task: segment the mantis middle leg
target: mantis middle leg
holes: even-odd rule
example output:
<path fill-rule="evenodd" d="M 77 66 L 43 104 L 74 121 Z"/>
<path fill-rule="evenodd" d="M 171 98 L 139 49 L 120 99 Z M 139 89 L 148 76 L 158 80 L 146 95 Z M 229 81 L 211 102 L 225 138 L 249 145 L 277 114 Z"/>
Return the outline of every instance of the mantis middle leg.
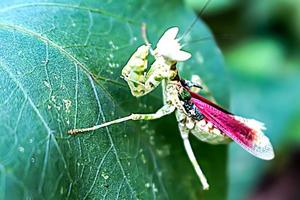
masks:
<path fill-rule="evenodd" d="M 69 134 L 76 134 L 89 131 L 93 131 L 110 125 L 119 123 L 130 120 L 152 120 L 160 118 L 173 112 L 174 112 L 175 108 L 174 106 L 169 104 L 165 104 L 164 106 L 159 109 L 156 113 L 146 114 L 132 114 L 128 116 L 118 119 L 108 122 L 102 124 L 87 128 L 77 129 L 73 129 L 68 131 Z"/>

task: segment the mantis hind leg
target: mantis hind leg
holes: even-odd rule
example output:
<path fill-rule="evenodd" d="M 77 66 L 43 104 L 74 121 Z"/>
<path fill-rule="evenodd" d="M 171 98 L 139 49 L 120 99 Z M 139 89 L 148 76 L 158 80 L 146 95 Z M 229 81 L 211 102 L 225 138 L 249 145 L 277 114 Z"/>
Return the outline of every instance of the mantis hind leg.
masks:
<path fill-rule="evenodd" d="M 199 178 L 204 190 L 208 190 L 209 189 L 209 185 L 206 178 L 201 169 L 198 163 L 194 154 L 190 143 L 189 140 L 188 135 L 189 137 L 189 130 L 184 124 L 180 123 L 179 122 L 179 127 L 181 136 L 183 140 L 185 149 L 188 156 Z"/>

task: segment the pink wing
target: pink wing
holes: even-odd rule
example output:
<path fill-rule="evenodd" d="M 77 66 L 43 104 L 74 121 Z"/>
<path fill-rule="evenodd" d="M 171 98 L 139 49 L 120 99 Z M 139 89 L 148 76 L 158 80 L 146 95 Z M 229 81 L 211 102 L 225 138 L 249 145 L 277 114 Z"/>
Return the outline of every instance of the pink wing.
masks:
<path fill-rule="evenodd" d="M 274 158 L 274 154 L 272 146 L 268 138 L 264 135 L 263 130 L 265 130 L 264 124 L 260 122 L 253 119 L 248 119 L 237 116 L 232 114 L 201 96 L 197 94 L 190 91 L 192 97 L 192 101 L 200 111 L 204 115 L 206 119 L 232 139 L 242 147 L 249 152 L 255 156 L 262 159 L 269 160 Z"/>

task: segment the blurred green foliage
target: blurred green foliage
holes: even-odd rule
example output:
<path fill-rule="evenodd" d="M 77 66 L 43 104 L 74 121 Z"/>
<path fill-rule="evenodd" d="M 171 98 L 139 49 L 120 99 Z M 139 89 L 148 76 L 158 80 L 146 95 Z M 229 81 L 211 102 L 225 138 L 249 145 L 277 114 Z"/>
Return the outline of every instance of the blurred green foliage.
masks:
<path fill-rule="evenodd" d="M 276 179 L 268 185 L 276 183 L 280 175 L 278 171 L 290 171 L 285 164 L 293 152 L 299 150 L 300 136 L 300 43 L 300 0 L 268 0 L 264 1 L 256 0 L 249 1 L 226 0 L 212 0 L 207 9 L 202 13 L 202 17 L 215 34 L 217 40 L 225 56 L 227 68 L 230 73 L 231 87 L 231 110 L 235 113 L 248 117 L 253 117 L 265 122 L 268 129 L 266 133 L 273 143 L 277 157 L 271 162 L 261 161 L 252 157 L 235 145 L 230 145 L 229 176 L 229 200 L 251 198 L 260 195 L 259 191 L 260 187 L 265 187 L 265 194 L 269 187 L 263 184 L 267 173 Z M 206 1 L 186 0 L 186 3 L 199 12 Z M 289 187 L 288 183 L 281 183 Z"/>
<path fill-rule="evenodd" d="M 237 0 L 214 0 L 209 2 L 209 7 L 207 8 L 205 8 L 205 13 L 217 13 L 221 11 L 221 12 L 234 6 Z M 204 6 L 203 6 L 205 1 L 197 0 L 185 0 L 186 4 L 193 8 L 195 10 L 199 12 L 202 10 L 203 10 Z"/>

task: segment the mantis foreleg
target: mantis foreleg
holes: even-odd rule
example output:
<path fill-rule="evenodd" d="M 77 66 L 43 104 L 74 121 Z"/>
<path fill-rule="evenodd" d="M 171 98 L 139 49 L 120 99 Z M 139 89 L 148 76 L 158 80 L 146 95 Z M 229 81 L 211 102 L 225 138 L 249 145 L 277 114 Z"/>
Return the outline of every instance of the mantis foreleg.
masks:
<path fill-rule="evenodd" d="M 150 46 L 146 45 L 141 45 L 131 57 L 128 62 L 124 67 L 122 71 L 122 76 L 129 86 L 131 91 L 132 95 L 137 97 L 142 96 L 150 92 L 156 88 L 160 84 L 163 79 L 167 79 L 175 75 L 173 71 L 169 69 L 176 62 L 167 62 L 162 58 L 155 58 L 155 61 L 147 72 L 147 63 L 148 65 L 147 59 L 149 52 Z"/>

